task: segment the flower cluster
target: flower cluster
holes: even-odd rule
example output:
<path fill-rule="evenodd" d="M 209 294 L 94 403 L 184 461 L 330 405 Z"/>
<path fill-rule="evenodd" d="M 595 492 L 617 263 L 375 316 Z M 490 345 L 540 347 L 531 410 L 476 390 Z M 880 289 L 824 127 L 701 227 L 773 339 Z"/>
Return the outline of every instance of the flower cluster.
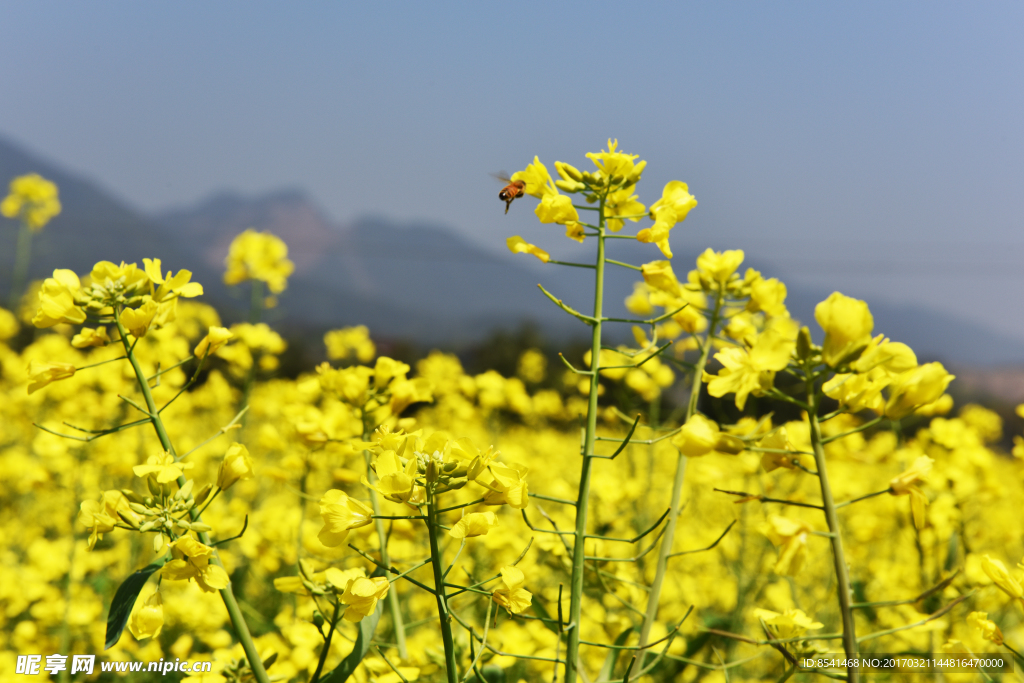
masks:
<path fill-rule="evenodd" d="M 61 204 L 58 197 L 58 188 L 54 183 L 36 174 L 28 174 L 11 180 L 9 194 L 0 204 L 0 214 L 8 218 L 20 220 L 33 231 L 39 231 L 54 217 L 61 212 Z"/>

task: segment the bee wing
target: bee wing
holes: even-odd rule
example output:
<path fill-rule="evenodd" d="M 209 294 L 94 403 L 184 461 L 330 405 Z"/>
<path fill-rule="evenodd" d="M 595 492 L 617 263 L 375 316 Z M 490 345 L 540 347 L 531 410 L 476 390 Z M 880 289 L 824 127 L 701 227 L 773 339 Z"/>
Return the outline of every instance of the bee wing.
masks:
<path fill-rule="evenodd" d="M 490 175 L 497 180 L 506 185 L 512 182 L 508 173 L 504 171 L 501 171 L 497 173 L 491 173 Z"/>

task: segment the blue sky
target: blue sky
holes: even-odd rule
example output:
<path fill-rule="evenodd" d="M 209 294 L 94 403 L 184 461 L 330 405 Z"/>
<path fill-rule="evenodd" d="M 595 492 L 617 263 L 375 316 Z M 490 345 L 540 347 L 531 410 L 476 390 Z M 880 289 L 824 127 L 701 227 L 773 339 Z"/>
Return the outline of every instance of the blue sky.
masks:
<path fill-rule="evenodd" d="M 390 2 L 78 3 L 36 1 L 7 5 L 0 29 L 0 134 L 98 181 L 104 188 L 144 212 L 187 205 L 225 188 L 252 194 L 287 187 L 301 187 L 341 223 L 367 214 L 444 224 L 495 250 L 513 233 L 545 246 L 573 249 L 557 231 L 537 225 L 529 203 L 518 202 L 506 217 L 490 172 L 519 170 L 535 156 L 580 165 L 610 137 L 648 161 L 640 198 L 650 204 L 668 179 L 685 180 L 701 203 L 672 235 L 677 246 L 743 248 L 787 280 L 838 289 L 861 298 L 928 305 L 1024 338 L 1021 211 L 1024 179 L 1024 5 L 1019 3 L 861 2 L 644 3 L 630 11 L 621 3 L 394 3 Z"/>

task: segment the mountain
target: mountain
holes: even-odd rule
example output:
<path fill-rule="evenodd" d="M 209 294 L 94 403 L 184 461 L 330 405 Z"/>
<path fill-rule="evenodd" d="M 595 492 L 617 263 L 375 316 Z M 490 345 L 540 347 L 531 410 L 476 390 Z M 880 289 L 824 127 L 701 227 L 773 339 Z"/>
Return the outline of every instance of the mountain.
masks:
<path fill-rule="evenodd" d="M 587 337 L 588 328 L 561 311 L 537 289 L 537 282 L 571 306 L 585 312 L 593 293 L 592 270 L 544 265 L 531 257 L 484 250 L 443 226 L 420 222 L 398 224 L 381 217 L 367 217 L 346 225 L 335 224 L 300 190 L 285 190 L 255 197 L 223 192 L 197 204 L 148 217 L 127 207 L 90 181 L 36 157 L 0 138 L 0 179 L 36 171 L 58 183 L 64 211 L 34 239 L 32 276 L 39 279 L 59 267 L 86 273 L 97 260 L 133 261 L 160 256 L 167 268 L 190 268 L 226 321 L 244 320 L 249 299 L 243 290 L 222 285 L 223 264 L 231 239 L 244 229 L 268 230 L 285 239 L 297 268 L 278 308 L 267 312 L 266 319 L 294 336 L 315 334 L 327 328 L 366 323 L 377 338 L 406 339 L 419 346 L 438 345 L 453 348 L 485 338 L 495 328 L 513 329 L 531 320 L 552 340 Z M 936 359 L 952 365 L 1024 365 L 1024 340 L 979 328 L 952 315 L 925 308 L 870 301 L 877 331 L 913 347 L 922 361 Z M 623 303 L 639 273 L 610 264 L 606 278 L 606 315 L 626 317 Z M 793 315 L 814 329 L 813 310 L 832 290 L 791 286 L 787 303 Z M 653 246 L 618 240 L 610 245 L 615 259 L 638 264 L 661 256 Z M 0 218 L 0 259 L 14 251 L 13 222 Z M 692 266 L 698 253 L 681 250 L 673 260 L 680 277 Z M 787 272 L 752 256 L 750 265 L 785 282 Z M 9 277 L 0 274 L 0 295 L 9 287 Z M 617 326 L 619 338 L 629 338 L 628 326 Z"/>
<path fill-rule="evenodd" d="M 41 159 L 0 138 L 0 185 L 5 195 L 7 181 L 17 176 L 35 172 L 57 183 L 63 208 L 61 213 L 33 238 L 30 277 L 36 279 L 50 275 L 55 268 L 73 268 L 80 272 L 89 270 L 95 262 L 102 260 L 140 262 L 143 257 L 161 256 L 167 262 L 183 262 L 190 253 L 173 236 L 160 229 L 151 220 L 128 208 L 89 181 Z M 17 227 L 13 221 L 0 217 L 0 254 L 9 255 L 0 266 L 3 273 L 9 273 L 12 266 Z M 10 287 L 9 275 L 0 278 L 0 284 L 5 296 Z"/>

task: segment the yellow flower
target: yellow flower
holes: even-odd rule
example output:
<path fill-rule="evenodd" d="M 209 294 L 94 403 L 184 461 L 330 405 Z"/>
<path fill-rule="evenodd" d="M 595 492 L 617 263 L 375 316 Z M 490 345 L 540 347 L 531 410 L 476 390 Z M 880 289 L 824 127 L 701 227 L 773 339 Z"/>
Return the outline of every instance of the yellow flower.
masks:
<path fill-rule="evenodd" d="M 637 200 L 637 196 L 633 192 L 633 186 L 610 192 L 605 203 L 605 213 L 608 229 L 613 232 L 619 232 L 624 225 L 623 220 L 619 216 L 628 216 L 627 220 L 637 222 L 646 212 L 644 205 Z"/>
<path fill-rule="evenodd" d="M 492 594 L 492 599 L 500 606 L 505 608 L 511 614 L 519 614 L 528 608 L 532 602 L 532 594 L 521 586 L 525 581 L 525 577 L 522 571 L 513 566 L 505 566 L 500 569 L 504 588 L 495 590 Z"/>
<path fill-rule="evenodd" d="M 426 379 L 418 377 L 413 379 L 401 379 L 393 382 L 388 386 L 391 394 L 390 407 L 392 415 L 398 415 L 410 405 L 420 402 L 428 402 L 433 400 L 432 383 Z"/>
<path fill-rule="evenodd" d="M 53 271 L 53 277 L 45 279 L 39 291 L 39 309 L 32 321 L 33 325 L 40 328 L 48 328 L 60 323 L 80 324 L 86 320 L 86 312 L 76 304 L 76 297 L 81 289 L 81 281 L 73 271 L 64 269 L 58 269 Z"/>
<path fill-rule="evenodd" d="M 336 547 L 344 541 L 350 530 L 372 524 L 373 509 L 349 496 L 341 490 L 331 489 L 320 500 L 320 513 L 324 521 L 324 526 L 319 533 L 318 537 L 325 546 Z"/>
<path fill-rule="evenodd" d="M 1000 560 L 991 558 L 987 553 L 982 557 L 981 564 L 982 569 L 995 584 L 1012 598 L 1016 599 L 1020 599 L 1024 598 L 1024 590 L 1018 580 L 1010 575 L 1005 566 Z"/>
<path fill-rule="evenodd" d="M 637 238 L 640 242 L 656 244 L 667 258 L 672 258 L 672 252 L 668 241 L 671 229 L 679 222 L 685 219 L 691 209 L 697 205 L 697 200 L 689 193 L 687 184 L 680 181 L 670 181 L 664 188 L 662 197 L 650 207 L 649 214 L 651 219 L 655 221 L 654 226 L 639 231 Z"/>
<path fill-rule="evenodd" d="M 762 453 L 761 464 L 767 473 L 779 468 L 796 469 L 795 461 L 800 457 L 795 453 Z M 759 441 L 758 447 L 766 449 L 792 451 L 793 447 L 789 441 L 786 427 L 782 426 Z"/>
<path fill-rule="evenodd" d="M 261 233 L 248 229 L 236 237 L 232 242 L 225 262 L 227 269 L 224 276 L 224 284 L 233 285 L 252 279 L 266 282 L 271 292 L 280 293 L 287 287 L 287 279 L 294 270 L 294 263 L 287 258 L 288 249 L 286 244 L 279 238 L 268 232 Z"/>
<path fill-rule="evenodd" d="M 35 360 L 31 360 L 28 369 L 29 380 L 28 391 L 29 395 L 53 382 L 71 377 L 75 374 L 76 368 L 73 364 L 65 363 L 45 363 Z"/>
<path fill-rule="evenodd" d="M 75 348 L 101 347 L 110 343 L 110 339 L 107 331 L 105 327 L 100 327 L 96 329 L 85 327 L 72 338 L 71 345 Z"/>
<path fill-rule="evenodd" d="M 43 178 L 37 174 L 30 174 L 14 178 L 10 184 L 10 193 L 0 204 L 0 213 L 9 218 L 22 220 L 33 231 L 38 231 L 55 216 L 59 214 L 61 210 L 57 186 L 52 182 Z"/>
<path fill-rule="evenodd" d="M 128 626 L 133 636 L 137 639 L 152 638 L 159 634 L 162 629 L 164 617 L 163 603 L 159 592 L 155 592 L 146 599 L 141 607 L 137 608 L 131 616 Z"/>
<path fill-rule="evenodd" d="M 364 485 L 371 486 L 386 498 L 395 502 L 406 502 L 411 499 L 415 491 L 415 478 L 418 472 L 417 462 L 415 458 L 409 458 L 404 467 L 395 451 L 388 450 L 378 455 L 374 464 L 374 468 L 379 480 L 376 485 L 371 485 L 364 476 L 362 480 Z"/>
<path fill-rule="evenodd" d="M 987 619 L 987 613 L 976 611 L 969 614 L 966 619 L 967 624 L 972 627 L 979 630 L 984 638 L 999 646 L 1003 645 L 1003 634 L 997 625 L 992 621 Z"/>
<path fill-rule="evenodd" d="M 566 232 L 566 237 L 574 240 L 582 244 L 587 236 L 582 225 L 577 222 L 571 222 L 566 224 L 567 229 Z"/>
<path fill-rule="evenodd" d="M 495 479 L 486 485 L 491 489 L 485 493 L 484 500 L 486 505 L 499 505 L 506 504 L 515 509 L 525 509 L 528 505 L 528 487 L 524 477 L 529 469 L 522 465 L 513 467 L 492 464 L 489 469 Z"/>
<path fill-rule="evenodd" d="M 327 349 L 327 357 L 332 360 L 346 359 L 353 356 L 362 363 L 367 363 L 373 359 L 376 353 L 375 345 L 370 338 L 368 328 L 364 326 L 352 327 L 329 331 L 324 336 L 324 342 Z"/>
<path fill-rule="evenodd" d="M 661 291 L 672 297 L 680 297 L 682 293 L 680 284 L 674 273 L 670 261 L 653 261 L 642 265 L 641 272 L 645 282 L 650 288 Z"/>
<path fill-rule="evenodd" d="M 814 630 L 822 628 L 823 624 L 815 621 L 801 610 L 797 609 L 788 609 L 783 614 L 764 609 L 755 609 L 753 613 L 755 617 L 765 622 L 772 637 L 776 639 L 788 639 L 803 636 L 807 630 Z"/>
<path fill-rule="evenodd" d="M 646 161 L 635 162 L 639 155 L 631 155 L 617 150 L 618 140 L 608 139 L 608 150 L 597 153 L 587 153 L 586 155 L 595 165 L 607 181 L 619 176 L 623 185 L 633 185 L 638 181 L 643 169 L 646 165 Z"/>
<path fill-rule="evenodd" d="M 914 412 L 916 408 L 934 402 L 942 396 L 949 384 L 955 377 L 947 372 L 941 363 L 933 362 L 911 369 L 896 376 L 889 387 L 890 395 L 885 407 L 885 416 L 891 419 L 900 419 Z"/>
<path fill-rule="evenodd" d="M 273 582 L 275 589 L 281 592 L 288 593 L 293 593 L 306 594 L 307 590 L 305 585 L 301 576 L 276 577 Z"/>
<path fill-rule="evenodd" d="M 920 489 L 919 484 L 932 469 L 934 462 L 929 456 L 921 456 L 916 459 L 911 467 L 890 481 L 889 489 L 892 495 L 909 495 L 911 499 L 911 509 L 915 527 L 919 529 L 923 528 L 925 520 L 924 511 L 928 499 Z"/>
<path fill-rule="evenodd" d="M 625 301 L 626 308 L 632 313 L 638 316 L 649 316 L 654 310 L 649 295 L 650 290 L 645 282 L 635 282 L 633 292 Z"/>
<path fill-rule="evenodd" d="M 121 491 L 113 490 L 108 490 L 103 493 L 100 501 L 91 500 L 83 501 L 80 506 L 79 521 L 91 532 L 87 547 L 92 550 L 98 540 L 102 539 L 104 533 L 110 532 L 120 524 L 138 525 L 139 517 L 129 506 L 129 502 Z"/>
<path fill-rule="evenodd" d="M 158 307 L 156 302 L 151 299 L 145 302 L 140 308 L 136 309 L 127 308 L 122 311 L 120 315 L 121 322 L 130 333 L 137 338 L 141 338 L 146 335 L 155 315 L 157 314 Z"/>
<path fill-rule="evenodd" d="M 557 190 L 545 165 L 539 161 L 539 157 L 535 156 L 534 161 L 523 170 L 515 173 L 510 177 L 512 181 L 521 180 L 526 183 L 524 190 L 526 194 L 542 199 L 548 195 L 558 195 Z"/>
<path fill-rule="evenodd" d="M 805 522 L 774 515 L 769 518 L 765 533 L 773 544 L 780 548 L 778 558 L 774 568 L 775 572 L 782 575 L 794 575 L 800 570 L 806 553 L 807 538 L 811 530 L 810 526 Z"/>
<path fill-rule="evenodd" d="M 153 299 L 158 302 L 165 300 L 172 294 L 183 297 L 192 298 L 203 294 L 203 288 L 200 283 L 190 282 L 192 272 L 184 269 L 173 275 L 169 270 L 165 279 L 161 272 L 161 260 L 144 258 L 145 271 L 150 280 L 159 287 L 153 295 Z"/>
<path fill-rule="evenodd" d="M 174 456 L 168 452 L 148 457 L 146 465 L 133 466 L 133 471 L 137 477 L 146 477 L 155 474 L 157 482 L 162 484 L 175 481 L 184 474 L 184 470 L 193 468 L 196 463 L 189 463 L 175 462 Z"/>
<path fill-rule="evenodd" d="M 578 222 L 579 217 L 570 197 L 558 194 L 546 194 L 536 208 L 535 213 L 541 223 L 553 223 L 564 224 L 572 222 Z"/>
<path fill-rule="evenodd" d="M 222 347 L 233 337 L 233 333 L 226 328 L 215 326 L 210 327 L 207 335 L 198 343 L 193 352 L 194 356 L 200 359 L 212 354 Z"/>
<path fill-rule="evenodd" d="M 720 286 L 728 282 L 746 257 L 742 250 L 729 250 L 722 252 L 716 252 L 709 248 L 697 258 L 696 266 L 702 280 L 719 283 Z"/>
<path fill-rule="evenodd" d="M 343 594 L 340 598 L 341 602 L 348 606 L 344 614 L 344 620 L 351 622 L 358 622 L 375 611 L 378 601 L 386 596 L 390 588 L 390 583 L 386 577 L 376 577 L 372 578 L 358 577 L 349 582 Z"/>
<path fill-rule="evenodd" d="M 750 393 L 757 395 L 773 386 L 775 372 L 785 369 L 795 347 L 799 326 L 791 318 L 772 318 L 748 351 L 734 347 L 725 348 L 714 356 L 723 366 L 716 377 L 705 372 L 704 380 L 708 382 L 709 395 L 720 397 L 730 393 L 735 393 L 736 406 L 742 410 Z"/>
<path fill-rule="evenodd" d="M 735 404 L 740 410 L 744 409 L 745 403 L 751 392 L 757 394 L 773 385 L 774 373 L 759 371 L 751 361 L 751 357 L 745 350 L 734 347 L 729 347 L 717 353 L 715 357 L 723 366 L 717 375 L 711 375 L 705 371 L 703 379 L 707 384 L 709 394 L 717 398 L 724 396 L 729 393 L 735 393 Z"/>
<path fill-rule="evenodd" d="M 916 355 L 907 345 L 897 342 L 892 342 L 880 334 L 872 339 L 858 359 L 850 364 L 850 368 L 857 373 L 865 373 L 880 369 L 891 377 L 915 368 L 918 364 Z"/>
<path fill-rule="evenodd" d="M 374 368 L 374 387 L 379 390 L 387 388 L 390 383 L 395 380 L 404 380 L 406 375 L 411 368 L 405 363 L 383 356 L 377 358 Z"/>
<path fill-rule="evenodd" d="M 234 443 L 228 449 L 221 464 L 216 485 L 222 490 L 226 490 L 239 480 L 248 480 L 253 478 L 254 474 L 247 448 L 242 443 Z"/>
<path fill-rule="evenodd" d="M 190 536 L 183 536 L 170 545 L 174 558 L 165 565 L 161 571 L 162 576 L 170 580 L 189 580 L 194 578 L 201 589 L 205 592 L 211 592 L 226 588 L 230 582 L 228 575 L 221 566 L 209 563 L 213 556 L 213 548 L 206 546 Z"/>
<path fill-rule="evenodd" d="M 374 370 L 364 366 L 353 366 L 341 369 L 335 369 L 325 362 L 316 368 L 319 375 L 322 388 L 329 391 L 335 392 L 346 402 L 354 406 L 361 406 L 367 401 L 367 394 L 370 388 L 370 381 L 374 374 Z"/>
<path fill-rule="evenodd" d="M 751 297 L 747 308 L 753 312 L 763 311 L 770 316 L 786 316 L 788 313 L 784 302 L 787 295 L 787 286 L 775 278 L 768 279 L 758 278 L 751 285 Z"/>
<path fill-rule="evenodd" d="M 449 530 L 449 535 L 455 538 L 460 539 L 486 535 L 490 529 L 498 526 L 497 517 L 494 512 L 489 511 L 481 513 L 471 513 L 467 514 Z"/>
<path fill-rule="evenodd" d="M 825 332 L 825 337 L 822 354 L 824 362 L 832 368 L 855 359 L 870 344 L 874 318 L 865 302 L 845 296 L 838 292 L 833 292 L 825 301 L 818 304 L 815 309 L 815 318 Z"/>
<path fill-rule="evenodd" d="M 135 263 L 127 264 L 122 261 L 119 265 L 109 261 L 102 261 L 95 264 L 89 276 L 91 282 L 90 297 L 93 301 L 108 304 L 135 305 L 141 301 L 137 298 L 150 294 L 152 290 L 152 281 L 145 271 L 138 268 Z"/>
<path fill-rule="evenodd" d="M 526 253 L 534 255 L 540 260 L 545 263 L 550 260 L 550 256 L 547 252 L 532 244 L 528 243 L 520 236 L 514 236 L 507 238 L 506 243 L 509 250 L 513 253 Z"/>
<path fill-rule="evenodd" d="M 684 455 L 690 457 L 702 456 L 714 450 L 720 436 L 720 431 L 717 423 L 696 412 L 686 423 L 672 440 L 672 444 Z"/>

